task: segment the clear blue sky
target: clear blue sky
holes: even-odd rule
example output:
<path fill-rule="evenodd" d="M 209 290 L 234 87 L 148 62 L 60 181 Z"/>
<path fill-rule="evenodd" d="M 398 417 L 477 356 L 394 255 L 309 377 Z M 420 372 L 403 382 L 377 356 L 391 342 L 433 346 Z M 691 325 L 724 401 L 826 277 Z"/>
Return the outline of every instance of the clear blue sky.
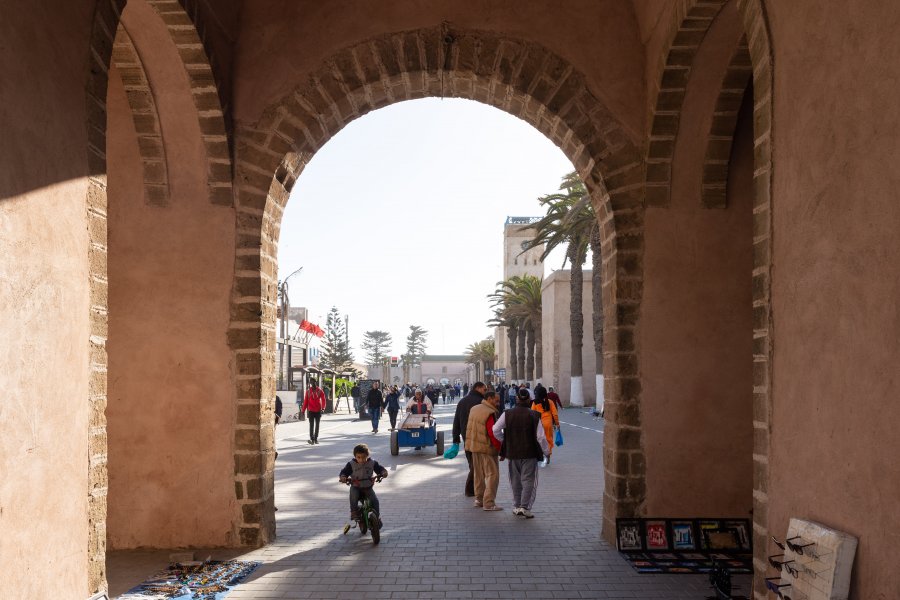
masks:
<path fill-rule="evenodd" d="M 401 354 L 410 324 L 422 325 L 429 331 L 428 354 L 462 354 L 466 346 L 491 334 L 485 322 L 492 315 L 486 297 L 502 277 L 502 231 L 506 215 L 535 216 L 542 214 L 537 197 L 557 191 L 562 176 L 573 168 L 562 152 L 531 125 L 498 109 L 472 101 L 455 99 L 425 99 L 399 103 L 368 114 L 347 126 L 315 155 L 294 186 L 282 223 L 279 256 L 279 278 L 303 266 L 303 271 L 289 280 L 291 305 L 309 307 L 310 320 L 324 327 L 325 316 L 333 305 L 350 317 L 350 338 L 356 360 L 362 362 L 361 341 L 365 330 L 388 330 L 394 337 L 393 355 Z M 560 269 L 562 253 L 554 253 L 544 269 Z"/>

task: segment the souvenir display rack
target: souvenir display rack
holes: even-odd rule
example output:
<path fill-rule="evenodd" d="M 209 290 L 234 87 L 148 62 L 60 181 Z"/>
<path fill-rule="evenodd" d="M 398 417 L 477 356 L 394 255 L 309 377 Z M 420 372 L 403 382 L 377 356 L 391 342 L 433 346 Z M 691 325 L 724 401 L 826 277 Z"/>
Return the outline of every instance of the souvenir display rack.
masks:
<path fill-rule="evenodd" d="M 752 541 L 750 520 L 746 519 L 677 519 L 655 518 L 633 519 L 618 518 L 617 523 L 617 549 L 639 574 L 684 574 L 711 573 L 716 565 L 732 574 L 752 574 Z"/>
<path fill-rule="evenodd" d="M 779 553 L 769 557 L 769 564 L 779 570 L 779 576 L 766 578 L 766 589 L 776 597 L 798 600 L 848 600 L 852 566 L 858 541 L 855 537 L 814 522 L 791 517 L 786 538 L 782 540 L 772 539 Z"/>

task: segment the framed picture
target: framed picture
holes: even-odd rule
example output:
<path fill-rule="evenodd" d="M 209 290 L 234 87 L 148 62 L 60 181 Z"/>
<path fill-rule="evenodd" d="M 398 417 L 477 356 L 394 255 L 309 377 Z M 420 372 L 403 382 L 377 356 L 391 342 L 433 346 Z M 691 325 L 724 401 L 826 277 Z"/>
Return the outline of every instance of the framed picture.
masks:
<path fill-rule="evenodd" d="M 640 525 L 640 521 L 635 519 L 617 519 L 617 543 L 619 551 L 639 551 L 644 549 L 643 546 Z"/>
<path fill-rule="evenodd" d="M 741 550 L 750 550 L 752 546 L 751 538 L 749 532 L 749 523 L 745 520 L 730 520 L 728 521 L 724 521 L 723 528 L 734 530 Z"/>
<path fill-rule="evenodd" d="M 698 523 L 698 540 L 700 549 L 708 550 L 709 548 L 706 535 L 708 531 L 717 530 L 720 528 L 720 524 L 718 520 L 700 520 Z"/>
<path fill-rule="evenodd" d="M 718 529 L 709 529 L 704 531 L 705 540 L 709 550 L 735 550 L 739 549 L 740 544 L 734 529 L 728 528 L 722 528 Z"/>
<path fill-rule="evenodd" d="M 668 534 L 665 520 L 648 520 L 644 523 L 646 535 L 646 544 L 647 550 L 670 550 Z"/>
<path fill-rule="evenodd" d="M 695 550 L 697 547 L 697 541 L 694 532 L 693 522 L 685 520 L 673 520 L 671 523 L 672 537 L 672 546 L 674 550 Z"/>

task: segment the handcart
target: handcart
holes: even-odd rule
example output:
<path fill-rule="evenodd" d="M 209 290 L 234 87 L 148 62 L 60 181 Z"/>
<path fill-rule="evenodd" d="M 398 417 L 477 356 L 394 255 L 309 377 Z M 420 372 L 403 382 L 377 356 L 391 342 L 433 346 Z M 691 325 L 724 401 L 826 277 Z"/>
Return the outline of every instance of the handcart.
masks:
<path fill-rule="evenodd" d="M 436 456 L 442 456 L 444 452 L 444 442 L 445 432 L 437 430 L 436 420 L 429 415 L 417 414 L 408 414 L 399 428 L 391 432 L 391 455 L 398 456 L 400 447 L 412 447 L 418 449 L 428 446 L 436 446 Z"/>

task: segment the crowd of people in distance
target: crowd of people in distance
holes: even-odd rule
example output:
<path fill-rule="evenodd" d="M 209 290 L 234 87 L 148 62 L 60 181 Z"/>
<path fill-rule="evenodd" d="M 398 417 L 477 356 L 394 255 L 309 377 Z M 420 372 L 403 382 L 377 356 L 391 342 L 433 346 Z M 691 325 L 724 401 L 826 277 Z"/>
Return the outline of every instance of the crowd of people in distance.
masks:
<path fill-rule="evenodd" d="M 391 431 L 396 430 L 401 409 L 407 414 L 431 415 L 439 403 L 456 403 L 452 431 L 452 446 L 445 454 L 445 458 L 455 457 L 462 443 L 468 467 L 464 491 L 465 496 L 474 498 L 474 506 L 492 512 L 504 510 L 495 503 L 500 477 L 499 463 L 506 460 L 513 499 L 513 515 L 527 519 L 534 518 L 533 507 L 537 493 L 540 467 L 548 466 L 559 436 L 561 399 L 552 386 L 546 389 L 540 382 L 533 389 L 528 382 L 517 385 L 500 382 L 496 387 L 480 382 L 473 384 L 428 384 L 422 387 L 414 383 L 391 386 L 382 391 L 379 382 L 373 382 L 364 399 L 357 384 L 351 388 L 351 397 L 358 413 L 364 408 L 371 420 L 373 434 L 378 434 L 381 415 L 387 412 Z M 372 471 L 380 476 L 384 470 L 369 455 L 368 447 L 359 444 L 354 450 L 354 457 L 341 472 L 341 479 L 351 484 L 351 508 L 363 497 L 368 497 L 377 514 L 378 502 L 372 484 Z M 318 444 L 320 419 L 327 402 L 326 393 L 312 380 L 305 393 L 298 392 L 298 401 L 309 422 L 309 444 Z M 280 417 L 280 399 L 276 400 L 276 419 Z M 352 508 L 351 521 L 357 516 Z"/>

